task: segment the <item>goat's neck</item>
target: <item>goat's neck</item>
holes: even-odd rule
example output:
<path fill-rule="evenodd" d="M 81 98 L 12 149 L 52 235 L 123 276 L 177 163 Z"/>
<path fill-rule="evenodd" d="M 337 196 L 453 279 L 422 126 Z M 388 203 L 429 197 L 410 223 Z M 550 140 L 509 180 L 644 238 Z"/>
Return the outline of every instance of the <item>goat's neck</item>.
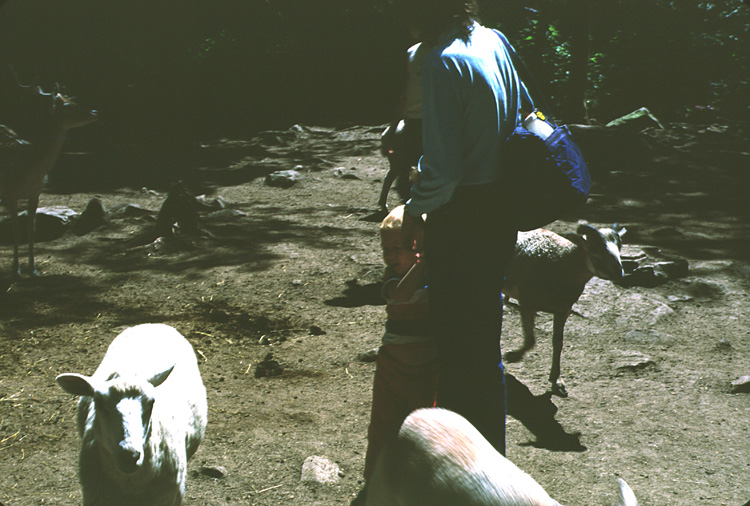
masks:
<path fill-rule="evenodd" d="M 585 269 L 580 269 L 579 279 L 578 280 L 581 286 L 585 286 L 594 276 L 595 278 L 594 268 L 591 262 L 588 252 L 588 247 L 584 239 L 580 236 L 576 234 L 575 236 L 571 237 L 572 242 L 576 245 L 577 253 L 579 260 L 584 265 Z"/>
<path fill-rule="evenodd" d="M 45 172 L 53 165 L 57 158 L 65 141 L 67 133 L 70 128 L 60 124 L 56 124 L 51 128 L 41 133 L 39 137 L 37 150 L 38 150 L 37 166 L 39 167 L 39 170 L 46 169 Z"/>
<path fill-rule="evenodd" d="M 593 272 L 592 268 L 590 261 L 587 256 L 584 260 L 586 265 L 585 272 L 582 272 L 580 276 L 579 281 L 582 286 L 585 285 L 595 276 Z"/>
<path fill-rule="evenodd" d="M 22 172 L 17 174 L 18 181 L 22 186 L 17 190 L 20 192 L 19 196 L 24 196 L 27 192 L 30 197 L 35 191 L 39 191 L 41 183 L 47 174 L 54 165 L 59 155 L 69 129 L 63 125 L 55 125 L 41 132 L 34 138 L 29 151 L 31 154 L 28 160 L 28 165 L 24 166 Z"/>

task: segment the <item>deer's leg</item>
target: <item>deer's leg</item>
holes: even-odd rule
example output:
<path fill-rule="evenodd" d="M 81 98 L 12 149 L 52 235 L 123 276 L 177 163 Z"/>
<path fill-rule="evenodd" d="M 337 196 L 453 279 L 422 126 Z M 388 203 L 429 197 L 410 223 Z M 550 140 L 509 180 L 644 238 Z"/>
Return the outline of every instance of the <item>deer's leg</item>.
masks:
<path fill-rule="evenodd" d="M 511 351 L 505 354 L 504 357 L 505 361 L 509 363 L 519 362 L 529 350 L 535 346 L 534 324 L 536 311 L 520 306 L 522 329 L 523 327 L 524 343 L 520 349 Z"/>
<path fill-rule="evenodd" d="M 29 265 L 29 271 L 32 276 L 39 276 L 35 266 L 34 246 L 35 238 L 35 233 L 36 211 L 38 206 L 39 198 L 38 196 L 28 199 L 27 213 L 28 211 L 28 231 Z"/>
<path fill-rule="evenodd" d="M 564 312 L 554 314 L 553 333 L 553 348 L 552 365 L 549 378 L 552 393 L 561 397 L 567 397 L 568 393 L 565 385 L 562 379 L 560 379 L 561 363 L 561 354 L 563 346 L 563 334 L 566 321 L 570 314 L 570 309 Z"/>
<path fill-rule="evenodd" d="M 13 258 L 12 269 L 13 275 L 17 277 L 20 276 L 19 255 L 19 240 L 18 219 L 17 202 L 10 200 L 5 204 L 8 211 L 11 224 L 11 229 L 13 245 Z"/>
<path fill-rule="evenodd" d="M 396 183 L 396 188 L 399 193 L 406 191 L 407 195 L 411 184 L 409 181 L 409 174 L 411 169 L 412 161 L 416 162 L 419 158 L 412 160 L 413 156 L 410 156 L 409 144 L 404 130 L 397 130 L 393 137 L 392 150 L 388 153 L 389 170 L 384 179 L 378 204 L 382 210 L 387 210 L 387 200 L 389 192 L 395 181 Z M 401 194 L 400 198 L 408 198 Z"/>
<path fill-rule="evenodd" d="M 378 207 L 382 210 L 387 211 L 387 200 L 390 189 L 398 176 L 398 171 L 393 162 L 392 158 L 394 155 L 389 156 L 390 167 L 384 179 L 381 190 L 380 196 L 378 202 Z"/>

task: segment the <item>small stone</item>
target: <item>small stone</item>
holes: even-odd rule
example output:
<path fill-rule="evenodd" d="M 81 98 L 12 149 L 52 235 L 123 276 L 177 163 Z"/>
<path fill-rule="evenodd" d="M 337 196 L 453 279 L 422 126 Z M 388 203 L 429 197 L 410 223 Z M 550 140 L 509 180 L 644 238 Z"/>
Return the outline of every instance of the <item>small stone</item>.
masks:
<path fill-rule="evenodd" d="M 254 374 L 255 378 L 278 376 L 283 373 L 283 369 L 279 363 L 279 362 L 273 359 L 273 355 L 270 353 L 266 355 L 263 361 L 259 363 L 256 367 Z"/>
<path fill-rule="evenodd" d="M 224 478 L 229 474 L 226 468 L 222 466 L 205 466 L 200 468 L 200 474 L 208 477 L 218 479 L 222 479 Z"/>
<path fill-rule="evenodd" d="M 651 324 L 655 324 L 660 321 L 673 315 L 674 315 L 674 311 L 668 305 L 664 304 L 660 304 L 651 312 L 649 320 Z"/>
<path fill-rule="evenodd" d="M 81 236 L 86 234 L 107 223 L 107 212 L 100 198 L 92 198 L 89 202 L 84 210 L 73 223 L 72 229 L 75 234 Z"/>
<path fill-rule="evenodd" d="M 205 218 L 218 221 L 223 220 L 229 220 L 234 218 L 243 217 L 247 214 L 237 209 L 222 209 L 208 213 Z"/>
<path fill-rule="evenodd" d="M 358 180 L 360 179 L 357 175 L 351 172 L 347 172 L 344 168 L 338 168 L 334 170 L 334 175 L 339 178 L 343 179 Z"/>
<path fill-rule="evenodd" d="M 621 371 L 634 371 L 643 369 L 655 365 L 655 363 L 651 358 L 644 354 L 636 351 L 628 350 L 620 351 L 614 359 L 614 365 L 616 370 Z"/>
<path fill-rule="evenodd" d="M 733 348 L 731 342 L 725 339 L 721 339 L 716 343 L 715 348 L 716 351 L 731 351 Z"/>
<path fill-rule="evenodd" d="M 669 302 L 677 303 L 678 302 L 689 302 L 693 301 L 693 298 L 687 295 L 671 295 L 667 297 L 667 298 Z"/>
<path fill-rule="evenodd" d="M 164 237 L 159 237 L 145 247 L 148 252 L 148 254 L 150 257 L 152 253 L 158 253 L 163 251 L 168 248 L 167 242 Z"/>
<path fill-rule="evenodd" d="M 678 278 L 687 276 L 689 272 L 689 262 L 685 259 L 676 259 L 674 260 L 655 262 L 654 267 L 658 272 L 662 272 L 670 279 Z"/>
<path fill-rule="evenodd" d="M 357 360 L 361 362 L 368 363 L 375 362 L 377 358 L 378 348 L 374 348 L 358 355 Z"/>
<path fill-rule="evenodd" d="M 204 195 L 200 195 L 196 197 L 196 199 L 200 206 L 205 209 L 214 211 L 219 210 L 226 209 L 228 206 L 228 204 L 224 198 L 220 196 L 212 199 Z"/>
<path fill-rule="evenodd" d="M 627 274 L 617 283 L 623 286 L 640 286 L 652 288 L 663 284 L 668 281 L 668 276 L 664 273 L 657 270 L 651 265 L 645 265 L 635 269 L 630 273 Z"/>
<path fill-rule="evenodd" d="M 316 325 L 312 325 L 309 330 L 310 334 L 316 336 L 324 335 L 327 333 L 322 328 Z"/>
<path fill-rule="evenodd" d="M 337 483 L 343 474 L 340 468 L 336 463 L 325 457 L 319 456 L 309 456 L 303 463 L 301 475 L 301 481 L 314 483 L 329 484 Z"/>
<path fill-rule="evenodd" d="M 278 171 L 271 173 L 266 176 L 265 182 L 268 186 L 284 188 L 289 188 L 298 182 L 301 176 L 300 172 L 293 170 L 287 170 L 283 171 Z"/>
<path fill-rule="evenodd" d="M 750 393 L 750 376 L 742 376 L 731 383 L 730 393 Z"/>
<path fill-rule="evenodd" d="M 230 319 L 228 314 L 224 311 L 220 309 L 212 308 L 209 312 L 209 319 L 214 322 L 226 322 Z"/>

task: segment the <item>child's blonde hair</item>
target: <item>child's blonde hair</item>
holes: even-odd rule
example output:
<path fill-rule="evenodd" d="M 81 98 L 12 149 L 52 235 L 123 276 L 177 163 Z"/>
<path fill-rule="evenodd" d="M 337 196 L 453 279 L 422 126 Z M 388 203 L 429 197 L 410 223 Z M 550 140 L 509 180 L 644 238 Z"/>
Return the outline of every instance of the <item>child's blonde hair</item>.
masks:
<path fill-rule="evenodd" d="M 395 208 L 385 217 L 381 223 L 379 228 L 381 232 L 386 231 L 391 231 L 400 232 L 402 227 L 405 208 L 405 205 L 400 205 Z"/>

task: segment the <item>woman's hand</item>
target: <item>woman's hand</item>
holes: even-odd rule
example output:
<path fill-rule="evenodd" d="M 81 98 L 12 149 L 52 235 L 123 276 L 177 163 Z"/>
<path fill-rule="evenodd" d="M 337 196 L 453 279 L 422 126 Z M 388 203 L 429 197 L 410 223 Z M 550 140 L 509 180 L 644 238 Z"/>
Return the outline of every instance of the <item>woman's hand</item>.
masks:
<path fill-rule="evenodd" d="M 416 217 L 406 212 L 404 214 L 402 226 L 402 235 L 405 247 L 411 250 L 421 253 L 423 248 L 425 223 L 421 217 Z"/>

